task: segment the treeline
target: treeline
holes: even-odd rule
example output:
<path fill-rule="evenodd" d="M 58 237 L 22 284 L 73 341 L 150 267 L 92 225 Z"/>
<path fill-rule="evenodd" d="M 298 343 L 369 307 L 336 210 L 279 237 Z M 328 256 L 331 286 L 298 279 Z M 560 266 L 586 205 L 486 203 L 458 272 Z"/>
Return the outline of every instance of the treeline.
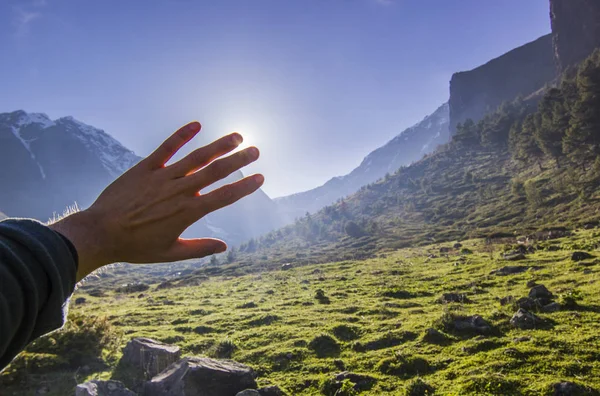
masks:
<path fill-rule="evenodd" d="M 513 158 L 521 164 L 534 165 L 543 171 L 543 164 L 549 159 L 553 160 L 557 168 L 567 166 L 576 166 L 585 172 L 592 168 L 600 169 L 600 49 L 596 51 L 576 69 L 568 70 L 563 76 L 558 86 L 548 89 L 539 102 L 537 108 L 522 99 L 502 105 L 499 110 L 487 116 L 478 123 L 468 120 L 458 125 L 456 134 L 451 144 L 465 146 L 481 145 L 486 146 L 498 146 L 508 148 Z"/>

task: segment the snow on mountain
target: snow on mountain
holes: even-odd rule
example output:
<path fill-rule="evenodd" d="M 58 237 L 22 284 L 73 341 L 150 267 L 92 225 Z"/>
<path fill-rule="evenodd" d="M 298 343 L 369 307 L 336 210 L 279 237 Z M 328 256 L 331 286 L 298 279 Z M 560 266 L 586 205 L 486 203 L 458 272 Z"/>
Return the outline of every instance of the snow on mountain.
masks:
<path fill-rule="evenodd" d="M 397 169 L 420 159 L 424 155 L 434 150 L 438 145 L 446 143 L 449 138 L 449 105 L 446 103 L 441 106 L 432 114 L 426 117 L 422 121 L 407 129 L 395 137 L 386 144 L 367 155 L 359 166 L 347 175 L 332 178 L 323 185 L 312 190 L 276 199 L 281 215 L 289 221 L 308 212 L 312 213 L 334 202 L 338 199 L 353 193 L 365 185 L 373 182 L 389 173 L 394 173 Z"/>

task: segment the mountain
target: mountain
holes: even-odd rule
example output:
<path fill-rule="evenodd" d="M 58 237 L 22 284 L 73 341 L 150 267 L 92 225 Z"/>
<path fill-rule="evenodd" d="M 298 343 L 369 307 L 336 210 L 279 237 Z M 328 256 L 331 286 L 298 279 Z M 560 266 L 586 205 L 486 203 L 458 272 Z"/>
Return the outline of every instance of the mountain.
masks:
<path fill-rule="evenodd" d="M 590 54 L 594 48 L 600 47 L 600 3 L 596 0 L 550 0 L 551 12 L 551 19 L 554 50 L 557 63 L 561 71 L 580 62 Z"/>
<path fill-rule="evenodd" d="M 394 172 L 398 169 L 420 159 L 423 155 L 431 152 L 439 145 L 447 142 L 449 135 L 448 131 L 449 111 L 449 104 L 443 104 L 433 113 L 420 122 L 404 131 L 386 144 L 367 155 L 359 166 L 347 175 L 333 178 L 321 186 L 311 190 L 275 199 L 283 218 L 290 221 L 308 212 L 312 213 L 330 204 L 343 197 L 353 193 L 363 186 Z"/>
<path fill-rule="evenodd" d="M 16 217 L 32 217 L 44 221 L 52 217 L 54 213 L 61 214 L 67 207 L 76 203 L 81 207 L 87 207 L 109 183 L 142 159 L 126 148 L 104 131 L 68 117 L 52 120 L 44 114 L 16 111 L 0 114 L 0 157 L 5 165 L 0 170 L 0 210 L 8 215 Z M 195 224 L 186 231 L 185 237 L 209 236 L 223 238 L 229 243 L 236 244 L 266 232 L 280 225 L 273 202 L 264 192 L 260 191 L 231 206 L 208 216 Z M 237 172 L 228 177 L 222 184 L 241 179 L 244 174 Z"/>
<path fill-rule="evenodd" d="M 450 97 L 449 101 L 450 113 L 450 127 L 451 133 L 455 133 L 457 124 L 464 122 L 467 118 L 478 122 L 485 114 L 495 111 L 503 102 L 514 100 L 518 95 L 526 96 L 539 90 L 556 78 L 556 67 L 553 52 L 552 35 L 548 34 L 532 42 L 515 49 L 470 71 L 455 73 L 452 77 L 450 84 Z"/>

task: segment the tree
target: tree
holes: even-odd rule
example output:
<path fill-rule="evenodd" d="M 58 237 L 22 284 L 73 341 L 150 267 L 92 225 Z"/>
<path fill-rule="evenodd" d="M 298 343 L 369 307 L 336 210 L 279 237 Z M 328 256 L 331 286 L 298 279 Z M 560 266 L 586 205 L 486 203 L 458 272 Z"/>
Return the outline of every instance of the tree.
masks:
<path fill-rule="evenodd" d="M 524 118 L 523 123 L 516 123 L 511 127 L 509 137 L 509 145 L 512 157 L 519 162 L 526 163 L 533 162 L 538 165 L 540 172 L 543 170 L 542 165 L 542 161 L 544 154 L 537 143 L 534 137 L 536 130 L 536 115 L 530 114 Z"/>
<path fill-rule="evenodd" d="M 212 255 L 210 259 L 210 264 L 211 266 L 215 266 L 219 265 L 219 263 L 218 259 L 216 255 Z"/>
<path fill-rule="evenodd" d="M 543 152 L 555 160 L 559 169 L 561 164 L 560 160 L 563 155 L 562 144 L 563 138 L 569 126 L 570 120 L 570 115 L 568 111 L 562 91 L 557 88 L 553 88 L 548 91 L 539 104 L 539 116 L 535 119 L 537 123 L 534 133 L 534 137 L 538 145 Z"/>
<path fill-rule="evenodd" d="M 580 166 L 585 170 L 586 164 L 593 161 L 600 153 L 600 51 L 596 50 L 593 55 L 584 62 L 579 69 L 576 80 L 578 95 L 578 99 L 574 104 L 572 110 L 572 116 L 570 123 L 563 140 L 563 148 L 569 159 Z"/>
<path fill-rule="evenodd" d="M 362 227 L 359 226 L 356 222 L 352 221 L 348 221 L 345 225 L 344 229 L 346 233 L 350 236 L 355 238 L 362 237 L 365 233 Z"/>
<path fill-rule="evenodd" d="M 463 124 L 458 123 L 456 133 L 453 137 L 453 141 L 462 146 L 467 147 L 474 146 L 480 144 L 480 138 L 479 131 L 475 122 L 471 119 L 466 119 Z"/>
<path fill-rule="evenodd" d="M 227 261 L 228 263 L 232 263 L 236 260 L 237 256 L 235 250 L 235 248 L 231 248 L 228 252 L 227 257 Z"/>

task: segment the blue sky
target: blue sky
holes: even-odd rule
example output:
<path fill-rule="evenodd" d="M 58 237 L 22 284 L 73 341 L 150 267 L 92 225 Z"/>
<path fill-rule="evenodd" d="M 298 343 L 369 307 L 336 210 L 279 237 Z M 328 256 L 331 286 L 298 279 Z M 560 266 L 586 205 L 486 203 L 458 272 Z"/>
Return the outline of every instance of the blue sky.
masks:
<path fill-rule="evenodd" d="M 0 0 L 0 112 L 22 109 L 55 117 L 70 115 L 105 130 L 140 155 L 146 155 L 174 129 L 189 120 L 198 119 L 204 126 L 204 134 L 193 144 L 198 147 L 222 134 L 238 130 L 261 149 L 262 159 L 248 170 L 266 174 L 265 191 L 273 197 L 313 188 L 333 176 L 345 174 L 358 165 L 364 156 L 437 108 L 448 99 L 448 82 L 453 72 L 470 69 L 550 31 L 548 0 L 180 0 Z"/>

